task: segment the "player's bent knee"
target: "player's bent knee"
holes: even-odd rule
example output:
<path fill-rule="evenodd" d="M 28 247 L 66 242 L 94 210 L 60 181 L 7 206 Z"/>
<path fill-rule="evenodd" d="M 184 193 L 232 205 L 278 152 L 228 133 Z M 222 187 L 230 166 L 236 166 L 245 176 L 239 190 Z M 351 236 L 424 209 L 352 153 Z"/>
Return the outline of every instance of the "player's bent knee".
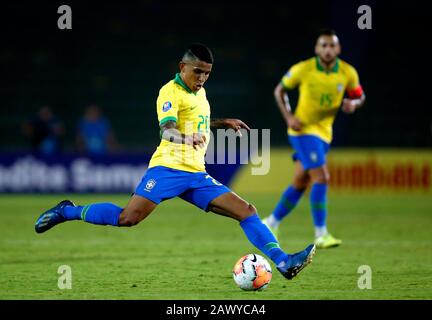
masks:
<path fill-rule="evenodd" d="M 255 206 L 251 204 L 248 204 L 245 211 L 243 217 L 241 218 L 246 218 L 255 214 L 256 214 L 257 210 Z"/>
<path fill-rule="evenodd" d="M 256 213 L 257 211 L 256 207 L 254 205 L 250 204 L 248 204 L 248 208 L 250 215 L 252 215 Z"/>
<path fill-rule="evenodd" d="M 239 221 L 241 221 L 255 214 L 256 212 L 256 207 L 251 204 L 247 203 L 241 210 L 238 210 L 236 214 L 230 216 Z"/>

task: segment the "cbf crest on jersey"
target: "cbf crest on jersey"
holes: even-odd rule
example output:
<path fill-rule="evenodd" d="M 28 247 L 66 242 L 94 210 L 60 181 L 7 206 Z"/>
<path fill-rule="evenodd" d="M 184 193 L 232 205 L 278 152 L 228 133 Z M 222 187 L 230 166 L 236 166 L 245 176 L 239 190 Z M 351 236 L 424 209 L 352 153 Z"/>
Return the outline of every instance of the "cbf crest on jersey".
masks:
<path fill-rule="evenodd" d="M 340 93 L 343 89 L 344 88 L 343 84 L 339 83 L 337 85 L 337 92 Z"/>
<path fill-rule="evenodd" d="M 166 112 L 172 108 L 172 105 L 170 101 L 168 101 L 164 103 L 162 107 L 162 111 L 165 112 Z"/>

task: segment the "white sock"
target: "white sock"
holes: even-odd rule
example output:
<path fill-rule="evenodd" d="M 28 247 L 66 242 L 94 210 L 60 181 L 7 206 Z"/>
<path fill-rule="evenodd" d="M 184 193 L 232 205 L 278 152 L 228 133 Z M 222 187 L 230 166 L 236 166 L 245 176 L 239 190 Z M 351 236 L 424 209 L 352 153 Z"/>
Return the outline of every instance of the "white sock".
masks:
<path fill-rule="evenodd" d="M 278 228 L 279 225 L 281 221 L 277 220 L 272 213 L 271 215 L 266 218 L 266 222 L 267 224 L 270 228 L 274 228 L 274 229 Z"/>
<path fill-rule="evenodd" d="M 327 228 L 326 226 L 321 226 L 323 227 L 315 227 L 315 237 L 318 238 L 327 234 L 328 233 Z"/>

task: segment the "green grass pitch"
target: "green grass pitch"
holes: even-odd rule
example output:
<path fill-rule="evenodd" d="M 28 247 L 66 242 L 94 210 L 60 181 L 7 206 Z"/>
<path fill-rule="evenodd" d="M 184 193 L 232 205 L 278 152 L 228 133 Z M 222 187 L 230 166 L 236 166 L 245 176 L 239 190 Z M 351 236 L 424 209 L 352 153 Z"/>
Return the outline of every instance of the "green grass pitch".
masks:
<path fill-rule="evenodd" d="M 40 213 L 68 196 L 56 195 L 0 195 L 0 299 L 260 299 L 292 300 L 297 299 L 430 299 L 432 295 L 432 204 L 429 195 L 341 195 L 329 194 L 329 227 L 333 234 L 343 239 L 343 245 L 339 248 L 318 250 L 312 264 L 291 281 L 285 279 L 274 269 L 272 281 L 267 289 L 261 292 L 243 292 L 235 286 L 231 273 L 233 265 L 240 256 L 257 250 L 250 245 L 237 222 L 228 218 L 204 212 L 179 199 L 164 202 L 144 221 L 132 228 L 122 228 L 92 225 L 78 221 L 64 223 L 41 235 L 35 234 L 33 223 Z M 308 201 L 305 197 L 298 207 L 283 223 L 280 236 L 282 248 L 291 252 L 301 250 L 312 241 L 313 233 Z M 256 205 L 262 216 L 271 211 L 280 195 L 251 193 L 240 195 Z M 80 204 L 109 201 L 124 206 L 128 200 L 128 195 L 71 195 L 70 199 Z M 69 265 L 72 270 L 72 289 L 60 290 L 57 285 L 60 265 Z M 372 289 L 360 290 L 357 285 L 360 275 L 357 268 L 366 264 L 372 268 Z"/>

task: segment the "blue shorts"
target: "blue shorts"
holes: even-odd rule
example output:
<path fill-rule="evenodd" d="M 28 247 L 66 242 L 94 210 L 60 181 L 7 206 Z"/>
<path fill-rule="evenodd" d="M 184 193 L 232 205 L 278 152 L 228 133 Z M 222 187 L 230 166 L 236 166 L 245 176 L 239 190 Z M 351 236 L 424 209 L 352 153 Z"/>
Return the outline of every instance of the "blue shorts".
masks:
<path fill-rule="evenodd" d="M 289 135 L 288 137 L 291 145 L 295 151 L 292 157 L 294 161 L 299 160 L 302 164 L 305 170 L 316 168 L 323 166 L 326 162 L 326 155 L 329 149 L 330 145 L 319 138 L 315 136 L 311 135 L 293 136 Z"/>
<path fill-rule="evenodd" d="M 148 169 L 136 189 L 134 193 L 148 199 L 157 204 L 163 201 L 177 196 L 208 212 L 208 206 L 211 201 L 217 197 L 232 190 L 220 183 L 205 172 L 198 172 L 194 173 L 170 168 L 162 166 L 157 166 Z"/>

